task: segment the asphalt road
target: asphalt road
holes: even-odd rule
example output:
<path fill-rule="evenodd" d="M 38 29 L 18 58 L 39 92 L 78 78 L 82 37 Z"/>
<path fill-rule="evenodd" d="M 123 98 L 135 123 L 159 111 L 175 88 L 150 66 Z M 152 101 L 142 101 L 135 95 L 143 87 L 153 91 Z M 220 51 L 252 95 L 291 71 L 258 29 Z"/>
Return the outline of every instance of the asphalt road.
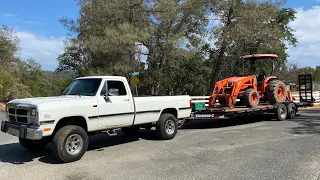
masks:
<path fill-rule="evenodd" d="M 280 180 L 320 180 L 320 110 L 309 110 L 301 112 L 300 116 L 291 121 L 264 121 L 260 118 L 253 120 L 237 120 L 220 122 L 204 121 L 185 124 L 173 140 L 165 141 L 159 141 L 154 138 L 153 132 L 141 130 L 140 136 L 136 138 L 132 137 L 127 137 L 121 134 L 115 137 L 110 137 L 104 134 L 96 135 L 90 138 L 90 148 L 80 161 L 66 164 L 59 164 L 52 155 L 50 143 L 42 152 L 29 152 L 22 148 L 17 142 L 16 138 L 0 133 L 0 179 L 77 179 L 172 179 L 176 180 L 180 179 L 241 180 L 257 180 L 271 179 Z"/>

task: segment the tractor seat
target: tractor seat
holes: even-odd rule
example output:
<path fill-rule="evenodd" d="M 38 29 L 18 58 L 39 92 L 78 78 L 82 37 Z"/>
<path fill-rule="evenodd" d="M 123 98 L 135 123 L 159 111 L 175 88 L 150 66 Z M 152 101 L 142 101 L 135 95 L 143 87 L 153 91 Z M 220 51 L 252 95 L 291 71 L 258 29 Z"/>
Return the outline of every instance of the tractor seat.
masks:
<path fill-rule="evenodd" d="M 259 87 L 261 85 L 266 76 L 265 74 L 261 74 L 263 75 L 258 75 L 257 78 L 257 82 Z"/>

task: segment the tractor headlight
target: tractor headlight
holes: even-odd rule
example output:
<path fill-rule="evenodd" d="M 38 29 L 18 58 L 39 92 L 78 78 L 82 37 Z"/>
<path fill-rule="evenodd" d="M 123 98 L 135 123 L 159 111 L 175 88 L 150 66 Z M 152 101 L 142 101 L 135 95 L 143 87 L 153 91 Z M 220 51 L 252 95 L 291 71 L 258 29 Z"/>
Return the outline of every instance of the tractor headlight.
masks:
<path fill-rule="evenodd" d="M 233 82 L 229 81 L 228 84 L 228 86 L 233 86 Z"/>

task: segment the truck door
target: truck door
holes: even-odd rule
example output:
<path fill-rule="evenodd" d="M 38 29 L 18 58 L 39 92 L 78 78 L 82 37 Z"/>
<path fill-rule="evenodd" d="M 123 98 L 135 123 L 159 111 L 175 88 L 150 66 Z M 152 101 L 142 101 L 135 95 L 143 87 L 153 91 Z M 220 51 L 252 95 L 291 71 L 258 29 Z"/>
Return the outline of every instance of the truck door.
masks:
<path fill-rule="evenodd" d="M 133 103 L 129 93 L 127 91 L 123 82 L 119 80 L 106 80 L 99 96 L 98 97 L 98 101 L 99 117 L 98 126 L 99 128 L 108 127 L 115 127 L 123 125 L 131 125 L 133 121 L 134 114 Z"/>

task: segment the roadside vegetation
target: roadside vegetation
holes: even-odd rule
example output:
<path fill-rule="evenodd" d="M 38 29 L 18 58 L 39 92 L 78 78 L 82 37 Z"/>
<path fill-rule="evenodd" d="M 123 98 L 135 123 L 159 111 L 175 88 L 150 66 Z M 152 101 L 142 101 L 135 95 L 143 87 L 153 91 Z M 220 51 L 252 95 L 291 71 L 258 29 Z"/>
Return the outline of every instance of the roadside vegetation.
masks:
<path fill-rule="evenodd" d="M 223 1 L 213 0 L 187 0 L 183 1 L 161 0 L 77 0 L 80 10 L 78 19 L 63 18 L 59 20 L 70 32 L 65 45 L 65 52 L 57 58 L 59 65 L 55 72 L 42 71 L 40 64 L 41 60 L 19 59 L 19 40 L 15 34 L 15 30 L 3 25 L 0 32 L 0 102 L 15 98 L 59 95 L 74 77 L 90 75 L 119 75 L 129 77 L 130 72 L 140 71 L 138 89 L 139 95 L 175 94 L 206 95 L 210 92 L 215 81 L 233 75 L 239 75 L 245 71 L 249 63 L 238 60 L 241 55 L 260 53 L 275 53 L 281 57 L 281 61 L 276 64 L 276 74 L 287 83 L 297 83 L 297 74 L 311 73 L 315 82 L 320 82 L 320 66 L 315 68 L 309 67 L 300 68 L 296 65 L 287 63 L 288 54 L 286 53 L 287 45 L 295 46 L 299 44 L 293 34 L 294 30 L 290 28 L 288 24 L 295 19 L 295 10 L 288 8 L 281 8 L 283 0 L 276 1 L 234 0 Z"/>

